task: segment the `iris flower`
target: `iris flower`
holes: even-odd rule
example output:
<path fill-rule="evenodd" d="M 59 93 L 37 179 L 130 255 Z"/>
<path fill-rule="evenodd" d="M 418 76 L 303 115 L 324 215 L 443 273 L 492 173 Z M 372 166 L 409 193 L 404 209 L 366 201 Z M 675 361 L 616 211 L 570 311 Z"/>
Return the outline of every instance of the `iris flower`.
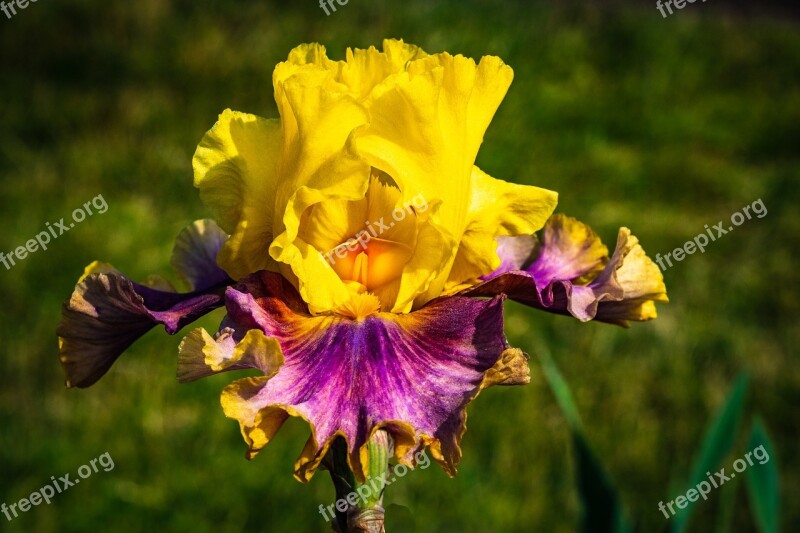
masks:
<path fill-rule="evenodd" d="M 135 283 L 106 263 L 91 263 L 65 306 L 59 330 L 60 354 L 69 386 L 86 387 L 97 381 L 135 340 L 159 323 L 171 334 L 208 312 L 224 305 L 227 314 L 215 334 L 197 328 L 185 337 L 179 348 L 178 379 L 185 382 L 222 372 L 256 368 L 263 375 L 236 380 L 222 392 L 223 413 L 239 422 L 250 459 L 265 447 L 290 415 L 307 420 L 311 434 L 295 465 L 295 478 L 305 482 L 316 472 L 335 438 L 346 441 L 347 464 L 359 481 L 368 477 L 368 442 L 380 430 L 392 437 L 394 461 L 413 467 L 416 453 L 426 448 L 448 474 L 456 475 L 468 404 L 487 386 L 528 383 L 527 355 L 507 343 L 503 328 L 503 304 L 506 297 L 545 311 L 621 325 L 656 318 L 655 301 L 667 301 L 662 275 L 627 228 L 621 228 L 612 254 L 587 225 L 554 212 L 557 193 L 496 179 L 474 165 L 485 131 L 512 82 L 513 70 L 495 56 L 479 60 L 444 53 L 432 55 L 399 40 L 385 40 L 382 49 L 348 50 L 344 61 L 330 60 L 321 44 L 298 45 L 274 71 L 273 80 L 279 120 L 226 110 L 200 143 L 193 159 L 194 183 L 214 219 L 195 222 L 178 237 L 172 263 L 192 290 L 178 294 L 163 282 Z"/>

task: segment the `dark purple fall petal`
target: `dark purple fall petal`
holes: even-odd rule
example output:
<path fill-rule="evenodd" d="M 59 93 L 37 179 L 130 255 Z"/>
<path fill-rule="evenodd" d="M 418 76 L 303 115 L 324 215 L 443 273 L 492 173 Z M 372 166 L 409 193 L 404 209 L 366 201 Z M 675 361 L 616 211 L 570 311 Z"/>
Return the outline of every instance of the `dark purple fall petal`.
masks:
<path fill-rule="evenodd" d="M 67 386 L 84 388 L 93 384 L 108 371 L 118 357 L 134 342 L 157 324 L 163 324 L 168 334 L 174 334 L 184 326 L 223 304 L 224 283 L 198 292 L 182 294 L 161 291 L 134 283 L 115 270 L 90 274 L 78 284 L 70 299 L 63 304 L 62 319 L 56 331 L 59 337 L 60 359 L 67 375 Z"/>

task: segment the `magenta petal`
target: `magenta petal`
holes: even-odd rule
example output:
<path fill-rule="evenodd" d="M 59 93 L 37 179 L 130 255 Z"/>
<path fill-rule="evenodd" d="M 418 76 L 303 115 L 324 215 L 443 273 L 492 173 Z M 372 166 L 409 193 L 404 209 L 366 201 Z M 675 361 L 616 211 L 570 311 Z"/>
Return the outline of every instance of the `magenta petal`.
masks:
<path fill-rule="evenodd" d="M 108 371 L 118 357 L 134 342 L 157 324 L 163 324 L 168 334 L 174 334 L 184 326 L 223 304 L 223 293 L 225 285 L 218 285 L 202 291 L 184 294 L 160 291 L 134 283 L 117 271 L 90 274 L 78 284 L 70 299 L 64 303 L 61 321 L 57 330 L 60 341 L 60 358 L 66 372 L 68 386 L 87 387 L 93 384 Z"/>
<path fill-rule="evenodd" d="M 410 314 L 379 313 L 358 321 L 340 317 L 324 316 L 311 317 L 300 309 L 289 307 L 299 303 L 294 289 L 278 275 L 264 272 L 227 291 L 227 305 L 230 318 L 244 328 L 257 328 L 280 342 L 286 362 L 275 376 L 252 389 L 253 381 L 249 381 L 246 395 L 239 386 L 223 401 L 228 415 L 238 419 L 254 454 L 263 444 L 253 433 L 263 434 L 267 429 L 257 427 L 261 421 L 272 427 L 275 407 L 305 418 L 312 426 L 311 451 L 299 461 L 297 475 L 302 479 L 309 479 L 331 439 L 341 433 L 348 441 L 351 461 L 357 473 L 361 472 L 359 452 L 375 428 L 386 427 L 402 448 L 431 443 L 433 456 L 453 475 L 460 456 L 459 440 L 465 429 L 465 406 L 477 395 L 485 374 L 497 361 L 508 346 L 503 333 L 502 297 L 486 300 L 457 297 L 441 298 Z"/>

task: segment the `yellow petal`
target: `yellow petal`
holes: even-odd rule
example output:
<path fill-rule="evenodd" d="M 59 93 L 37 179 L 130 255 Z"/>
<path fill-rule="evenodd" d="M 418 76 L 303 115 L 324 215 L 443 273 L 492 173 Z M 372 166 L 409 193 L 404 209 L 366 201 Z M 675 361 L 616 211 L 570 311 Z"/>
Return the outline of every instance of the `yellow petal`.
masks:
<path fill-rule="evenodd" d="M 260 269 L 274 269 L 276 264 L 269 258 L 268 247 L 273 238 L 274 200 L 278 183 L 278 156 L 283 140 L 279 121 L 266 119 L 248 114 L 227 110 L 221 114 L 217 123 L 200 142 L 193 160 L 195 186 L 200 189 L 201 198 L 213 212 L 218 223 L 231 237 L 221 250 L 218 259 L 220 266 L 236 280 Z"/>
<path fill-rule="evenodd" d="M 353 139 L 356 150 L 370 165 L 387 173 L 397 182 L 406 203 L 419 194 L 431 205 L 439 206 L 429 214 L 435 225 L 443 230 L 440 240 L 456 246 L 466 228 L 471 194 L 472 168 L 485 131 L 513 78 L 513 71 L 496 57 L 484 57 L 477 66 L 472 59 L 445 53 L 411 61 L 406 70 L 388 78 L 374 89 L 368 100 L 370 124 L 356 132 Z M 423 266 L 428 271 L 439 271 L 434 279 L 421 284 L 427 286 L 423 300 L 430 299 L 442 292 L 451 263 L 442 266 L 430 264 Z M 444 255 L 452 262 L 456 256 L 454 248 Z"/>
<path fill-rule="evenodd" d="M 664 302 L 668 301 L 662 273 L 658 266 L 648 257 L 636 237 L 632 235 L 629 229 L 622 227 L 618 239 L 625 242 L 624 249 L 620 252 L 626 259 L 616 271 L 617 279 L 624 290 L 626 299 L 643 298 Z"/>
<path fill-rule="evenodd" d="M 429 294 L 438 296 L 441 291 L 431 289 L 432 285 L 439 279 L 446 278 L 447 268 L 451 265 L 456 248 L 455 239 L 442 228 L 434 224 L 431 219 L 419 228 L 415 252 L 404 269 L 398 294 L 395 305 L 392 311 L 396 313 L 403 313 L 410 312 L 413 307 L 418 308 L 432 298 Z"/>
<path fill-rule="evenodd" d="M 327 58 L 325 46 L 317 43 L 302 44 L 291 51 L 286 62 L 280 65 L 281 71 L 279 76 L 283 79 L 302 71 L 321 70 L 328 71 L 334 81 L 342 85 L 341 90 L 360 101 L 366 99 L 373 89 L 391 75 L 403 71 L 409 62 L 428 56 L 419 46 L 404 43 L 402 40 L 386 39 L 383 42 L 383 51 L 378 51 L 373 45 L 367 49 L 347 49 L 345 61 L 337 61 Z"/>
<path fill-rule="evenodd" d="M 399 185 L 406 203 L 415 195 L 422 194 L 429 202 L 444 200 L 439 222 L 455 235 L 460 235 L 469 197 L 471 170 L 486 128 L 510 85 L 513 75 L 512 69 L 494 57 L 484 57 L 477 66 L 472 59 L 443 53 L 410 62 L 406 70 L 388 78 L 374 90 L 369 99 L 370 123 L 356 134 L 354 141 L 358 151 L 372 166 L 389 174 Z"/>
<path fill-rule="evenodd" d="M 315 249 L 299 236 L 301 221 L 307 209 L 321 202 L 332 200 L 357 200 L 364 197 L 369 183 L 370 167 L 352 152 L 348 140 L 352 131 L 367 122 L 367 111 L 349 94 L 345 85 L 336 80 L 335 68 L 327 69 L 332 64 L 325 56 L 325 48 L 319 45 L 305 45 L 292 51 L 287 61 L 278 65 L 274 73 L 275 96 L 283 125 L 284 141 L 280 168 L 281 182 L 276 195 L 276 206 L 286 206 L 281 218 L 274 224 L 276 238 L 270 246 L 270 257 L 283 264 L 280 270 L 297 280 L 298 290 L 313 312 L 327 311 L 342 305 L 350 296 L 343 283 Z"/>

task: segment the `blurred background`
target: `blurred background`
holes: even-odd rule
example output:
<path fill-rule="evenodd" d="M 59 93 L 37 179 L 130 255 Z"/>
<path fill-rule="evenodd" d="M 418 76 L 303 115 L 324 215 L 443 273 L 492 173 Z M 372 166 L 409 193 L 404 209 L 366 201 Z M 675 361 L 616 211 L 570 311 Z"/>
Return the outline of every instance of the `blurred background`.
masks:
<path fill-rule="evenodd" d="M 793 452 L 800 437 L 800 378 L 795 357 L 800 340 L 797 265 L 800 236 L 800 36 L 796 12 L 780 5 L 697 2 L 664 19 L 653 2 L 389 1 L 352 0 L 327 17 L 316 2 L 165 0 L 109 3 L 95 0 L 39 1 L 0 23 L 0 251 L 8 252 L 101 193 L 109 205 L 10 270 L 0 266 L 0 501 L 10 504 L 108 451 L 116 465 L 10 522 L 0 515 L 0 531 L 329 531 L 317 508 L 334 500 L 333 484 L 321 470 L 307 486 L 292 480 L 292 466 L 309 433 L 306 424 L 292 419 L 257 459 L 247 463 L 237 423 L 223 417 L 218 397 L 230 374 L 179 387 L 174 376 L 179 335 L 168 338 L 159 327 L 136 344 L 95 387 L 66 391 L 57 357 L 56 329 L 61 307 L 87 263 L 102 258 L 139 281 L 152 273 L 171 277 L 169 258 L 174 236 L 191 221 L 208 216 L 192 186 L 191 158 L 198 141 L 226 107 L 269 117 L 277 116 L 271 85 L 272 68 L 299 42 L 322 41 L 333 58 L 343 58 L 346 47 L 379 46 L 384 37 L 399 37 L 431 51 L 499 56 L 515 69 L 515 81 L 486 136 L 477 164 L 496 177 L 558 190 L 561 211 L 591 224 L 612 248 L 619 225 L 631 227 L 651 257 L 668 252 L 760 197 L 768 210 L 664 273 L 672 303 L 660 306 L 658 320 L 625 330 L 507 306 L 508 340 L 532 354 L 549 352 L 572 387 L 590 445 L 618 488 L 630 519 L 639 531 L 660 531 L 666 522 L 656 505 L 686 492 L 688 474 L 707 425 L 742 371 L 751 376 L 745 412 L 761 415 L 774 444 L 780 476 L 784 530 L 800 527 L 800 460 Z M 569 430 L 533 356 L 530 386 L 489 390 L 471 405 L 459 475 L 451 480 L 436 466 L 411 473 L 390 487 L 385 501 L 405 523 L 394 531 L 574 531 L 580 514 Z M 695 504 L 690 531 L 715 531 L 724 500 L 735 531 L 755 531 L 742 478 L 736 478 L 725 500 L 717 493 Z M 219 311 L 199 324 L 213 330 L 221 317 Z"/>

